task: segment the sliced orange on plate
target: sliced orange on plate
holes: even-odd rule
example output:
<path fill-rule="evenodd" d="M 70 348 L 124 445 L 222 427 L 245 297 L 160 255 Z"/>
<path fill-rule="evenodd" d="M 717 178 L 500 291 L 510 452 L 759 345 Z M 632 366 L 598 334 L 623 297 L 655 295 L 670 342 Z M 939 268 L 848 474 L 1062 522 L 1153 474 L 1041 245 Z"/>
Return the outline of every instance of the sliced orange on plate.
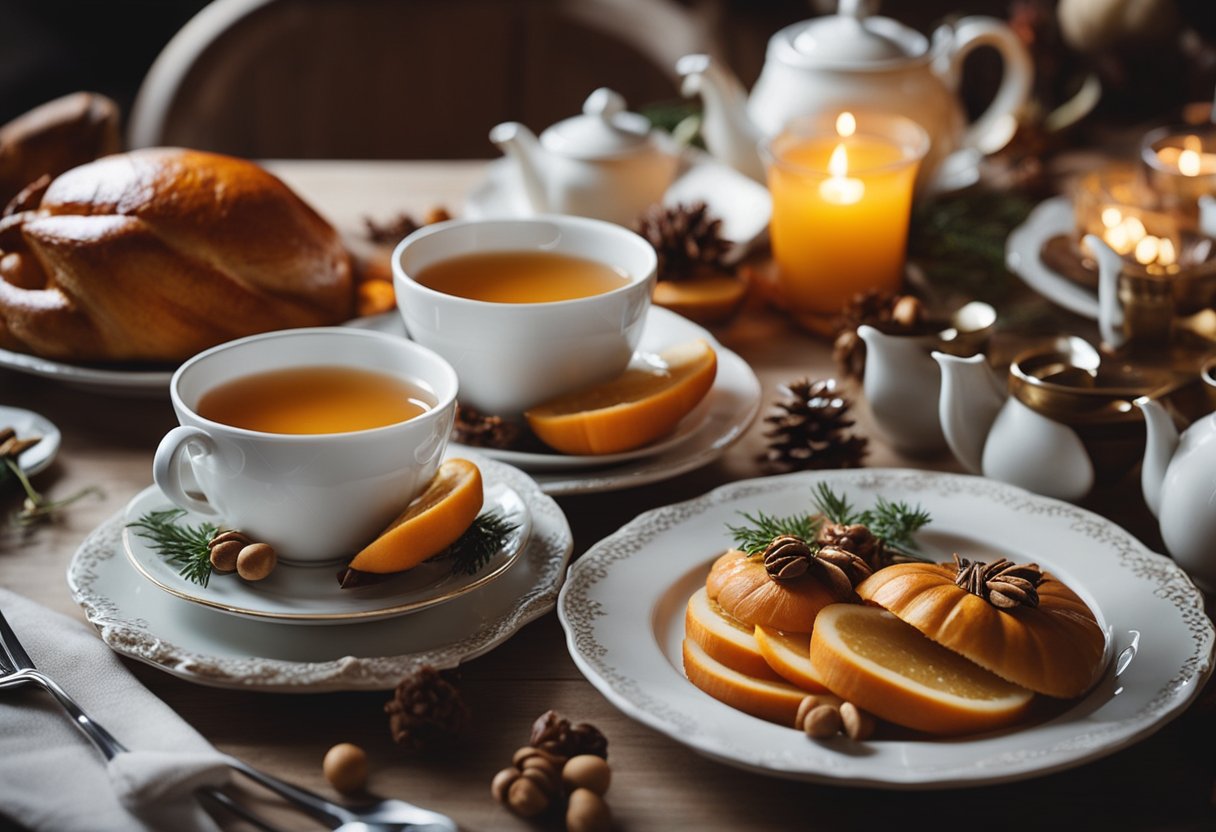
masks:
<path fill-rule="evenodd" d="M 706 590 L 703 586 L 689 598 L 685 618 L 685 636 L 701 647 L 708 656 L 728 667 L 746 675 L 779 682 L 783 678 L 771 668 L 761 653 L 751 626 L 743 624 L 725 614 L 717 604 L 709 598 Z"/>
<path fill-rule="evenodd" d="M 754 629 L 754 638 L 758 649 L 766 664 L 782 678 L 810 692 L 824 692 L 828 690 L 809 657 L 809 646 L 811 637 L 810 633 L 788 633 L 773 628 L 757 625 Z"/>
<path fill-rule="evenodd" d="M 525 417 L 531 429 L 542 442 L 562 453 L 574 455 L 592 455 L 618 453 L 642 447 L 672 432 L 681 420 L 692 411 L 712 387 L 717 371 L 717 354 L 707 341 L 700 339 L 662 351 L 657 366 L 630 367 L 621 375 L 607 382 L 557 397 L 527 411 Z"/>
<path fill-rule="evenodd" d="M 691 639 L 684 638 L 682 653 L 685 675 L 691 683 L 712 697 L 745 713 L 777 723 L 792 727 L 800 703 L 808 692 L 785 682 L 757 678 L 732 669 L 713 658 Z"/>
<path fill-rule="evenodd" d="M 958 654 L 934 642 L 892 614 L 878 608 L 849 604 L 832 604 L 819 612 L 810 642 L 809 657 L 815 669 L 831 692 L 890 722 L 930 733 L 948 735 L 987 731 L 1013 724 L 1026 712 L 1034 693 L 1005 681 Z"/>
<path fill-rule="evenodd" d="M 747 291 L 747 283 L 742 279 L 728 274 L 710 274 L 679 280 L 663 280 L 656 284 L 652 297 L 654 303 L 700 323 L 717 323 L 725 320 L 733 314 L 742 302 Z"/>
<path fill-rule="evenodd" d="M 384 574 L 403 571 L 411 568 L 442 551 L 457 540 L 475 520 L 483 505 L 483 486 L 479 469 L 472 462 L 462 459 L 450 459 L 443 462 L 426 488 L 375 540 L 357 554 L 348 566 L 355 571 Z"/>

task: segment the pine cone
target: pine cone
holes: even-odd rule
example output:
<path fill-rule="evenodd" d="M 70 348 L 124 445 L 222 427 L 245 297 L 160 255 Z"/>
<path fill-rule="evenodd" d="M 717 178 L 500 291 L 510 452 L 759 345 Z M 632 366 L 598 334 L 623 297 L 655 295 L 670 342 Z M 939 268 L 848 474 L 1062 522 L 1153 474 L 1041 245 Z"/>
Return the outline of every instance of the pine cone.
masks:
<path fill-rule="evenodd" d="M 586 754 L 607 758 L 607 740 L 598 729 L 587 723 L 573 725 L 554 710 L 549 710 L 536 719 L 533 725 L 529 745 L 559 756 L 569 758 Z"/>
<path fill-rule="evenodd" d="M 836 392 L 835 379 L 814 381 L 803 379 L 788 385 L 789 400 L 776 403 L 776 409 L 763 420 L 772 427 L 764 435 L 769 441 L 769 449 L 758 458 L 763 463 L 782 470 L 847 468 L 860 466 L 867 452 L 868 440 L 855 434 L 845 434 L 845 430 L 855 424 L 847 415 L 852 402 Z"/>
<path fill-rule="evenodd" d="M 470 446 L 503 449 L 514 448 L 519 442 L 522 433 L 519 424 L 505 420 L 499 416 L 483 414 L 473 407 L 457 403 L 452 435 L 453 441 Z"/>
<path fill-rule="evenodd" d="M 395 691 L 393 699 L 383 707 L 390 718 L 390 731 L 395 742 L 422 750 L 440 740 L 451 740 L 463 733 L 469 721 L 469 712 L 461 697 L 458 689 L 432 666 L 425 665 L 401 681 Z"/>
<path fill-rule="evenodd" d="M 932 327 L 927 325 L 923 305 L 915 296 L 886 293 L 875 290 L 868 290 L 854 296 L 842 311 L 835 324 L 836 335 L 833 346 L 834 359 L 845 375 L 859 380 L 863 377 L 865 365 L 865 345 L 856 332 L 857 328 L 864 324 L 881 328 L 885 331 L 909 334 L 922 331 L 931 331 Z"/>
<path fill-rule="evenodd" d="M 635 230 L 653 246 L 658 257 L 658 280 L 677 280 L 691 277 L 702 267 L 721 272 L 731 270 L 722 261 L 732 244 L 720 236 L 721 219 L 711 218 L 705 202 L 699 201 L 691 204 L 681 204 L 671 208 L 656 204 L 647 209 L 635 224 Z"/>

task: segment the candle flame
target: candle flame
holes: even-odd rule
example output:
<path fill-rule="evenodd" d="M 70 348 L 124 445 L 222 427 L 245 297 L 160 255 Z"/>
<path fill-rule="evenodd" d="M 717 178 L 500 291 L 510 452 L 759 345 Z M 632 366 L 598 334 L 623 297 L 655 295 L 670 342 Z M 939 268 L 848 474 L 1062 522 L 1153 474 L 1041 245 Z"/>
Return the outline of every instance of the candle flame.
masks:
<path fill-rule="evenodd" d="M 835 148 L 830 157 L 828 165 L 828 169 L 831 176 L 836 178 L 846 176 L 848 171 L 848 164 L 847 153 L 844 144 L 840 143 Z"/>
<path fill-rule="evenodd" d="M 1122 221 L 1122 214 L 1117 208 L 1109 207 L 1102 210 L 1101 215 L 1101 221 L 1106 228 L 1116 228 Z"/>
<path fill-rule="evenodd" d="M 1201 168 L 1201 159 L 1198 151 L 1188 148 L 1181 151 L 1178 157 L 1178 167 L 1181 174 L 1185 176 L 1193 177 L 1199 175 Z"/>
<path fill-rule="evenodd" d="M 1117 207 L 1109 206 L 1100 211 L 1101 221 L 1104 227 L 1102 237 L 1119 255 L 1129 257 L 1149 269 L 1150 273 L 1160 273 L 1160 268 L 1170 272 L 1177 270 L 1177 249 L 1173 241 L 1168 237 L 1150 234 L 1143 221 L 1137 216 L 1125 216 Z"/>
<path fill-rule="evenodd" d="M 836 118 L 836 131 L 840 137 L 845 138 L 852 136 L 856 130 L 856 119 L 850 112 L 844 111 Z"/>

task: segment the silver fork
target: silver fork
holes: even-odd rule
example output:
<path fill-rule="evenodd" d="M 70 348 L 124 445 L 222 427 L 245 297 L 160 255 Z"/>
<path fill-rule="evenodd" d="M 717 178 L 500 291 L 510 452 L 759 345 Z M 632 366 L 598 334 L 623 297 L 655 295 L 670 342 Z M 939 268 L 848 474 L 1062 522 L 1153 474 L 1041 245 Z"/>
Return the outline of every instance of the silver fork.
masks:
<path fill-rule="evenodd" d="M 288 801 L 334 830 L 346 830 L 364 832 L 458 832 L 458 827 L 451 818 L 400 800 L 386 799 L 357 808 L 349 808 L 332 802 L 312 792 L 280 780 L 230 755 L 221 755 L 225 764 Z M 40 686 L 51 694 L 83 733 L 108 760 L 127 750 L 112 734 L 94 720 L 51 678 L 38 670 L 0 610 L 0 689 L 33 683 Z M 202 800 L 217 803 L 265 832 L 279 832 L 217 788 L 205 787 L 197 792 Z"/>

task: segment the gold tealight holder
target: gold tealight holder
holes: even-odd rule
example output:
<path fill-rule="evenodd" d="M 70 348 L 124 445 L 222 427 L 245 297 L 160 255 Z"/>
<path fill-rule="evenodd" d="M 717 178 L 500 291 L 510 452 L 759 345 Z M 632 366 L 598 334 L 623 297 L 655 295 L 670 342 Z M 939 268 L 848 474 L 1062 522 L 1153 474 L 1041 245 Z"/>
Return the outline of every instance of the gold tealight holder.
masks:
<path fill-rule="evenodd" d="M 1206 125 L 1159 128 L 1146 134 L 1141 143 L 1141 157 L 1147 176 L 1148 185 L 1159 195 L 1163 206 L 1178 213 L 1189 230 L 1195 230 L 1198 222 L 1198 199 L 1201 195 L 1216 193 L 1216 125 Z"/>

